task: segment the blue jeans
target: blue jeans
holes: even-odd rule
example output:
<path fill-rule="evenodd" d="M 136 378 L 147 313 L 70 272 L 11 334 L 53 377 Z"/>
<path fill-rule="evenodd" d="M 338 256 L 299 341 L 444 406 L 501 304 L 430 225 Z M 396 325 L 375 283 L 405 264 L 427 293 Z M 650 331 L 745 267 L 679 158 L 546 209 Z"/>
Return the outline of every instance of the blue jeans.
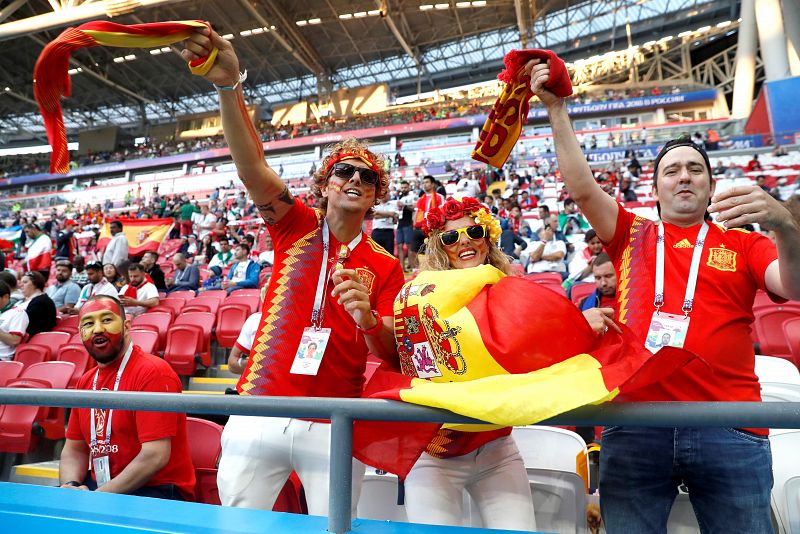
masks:
<path fill-rule="evenodd" d="M 668 518 L 680 484 L 685 484 L 702 533 L 726 533 L 739 532 L 751 534 L 773 533 L 769 499 L 773 484 L 771 451 L 768 438 L 731 428 L 640 428 L 614 426 L 603 431 L 600 459 L 600 507 L 608 534 L 665 533 Z"/>

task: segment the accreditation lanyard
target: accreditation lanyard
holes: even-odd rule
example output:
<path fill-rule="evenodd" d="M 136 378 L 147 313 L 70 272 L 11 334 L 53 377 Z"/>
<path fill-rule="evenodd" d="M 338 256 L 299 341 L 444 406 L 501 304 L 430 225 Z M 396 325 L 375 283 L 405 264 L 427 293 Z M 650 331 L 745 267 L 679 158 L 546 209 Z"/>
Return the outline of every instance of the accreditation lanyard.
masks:
<path fill-rule="evenodd" d="M 682 309 L 684 316 L 688 317 L 692 310 L 701 257 L 703 252 L 705 238 L 709 229 L 709 225 L 704 221 L 696 240 L 692 257 Z M 664 227 L 663 222 L 658 225 L 658 232 L 656 256 L 656 272 L 654 304 L 657 314 L 664 303 L 664 266 L 665 262 L 664 241 Z"/>
<path fill-rule="evenodd" d="M 112 391 L 117 391 L 124 371 L 131 355 L 133 348 L 133 343 L 129 341 L 129 344 L 117 373 Z M 96 450 L 97 444 L 97 439 L 95 413 L 95 408 L 90 408 L 90 424 L 91 440 L 90 442 L 91 450 Z M 107 415 L 105 429 L 105 444 L 109 446 L 111 439 L 113 410 L 109 409 Z M 99 372 L 99 367 L 95 374 L 92 385 L 92 390 L 96 391 Z"/>
<path fill-rule="evenodd" d="M 323 223 L 323 254 L 311 318 L 311 324 L 315 330 L 320 330 L 323 321 L 325 300 L 327 295 L 326 287 L 332 273 L 332 270 L 328 268 L 328 264 L 330 241 L 330 231 L 326 218 Z M 342 268 L 344 261 L 356 247 L 360 243 L 363 234 L 360 232 L 351 242 L 341 247 L 338 253 L 338 260 L 336 265 L 333 270 Z"/>

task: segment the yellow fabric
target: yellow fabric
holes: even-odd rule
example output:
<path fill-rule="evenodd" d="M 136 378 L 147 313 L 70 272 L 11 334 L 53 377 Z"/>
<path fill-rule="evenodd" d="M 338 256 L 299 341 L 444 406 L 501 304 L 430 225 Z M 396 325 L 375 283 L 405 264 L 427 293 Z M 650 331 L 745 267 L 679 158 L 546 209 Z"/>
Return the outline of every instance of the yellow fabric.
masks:
<path fill-rule="evenodd" d="M 532 424 L 587 404 L 598 404 L 612 399 L 618 394 L 617 390 L 609 392 L 606 388 L 600 370 L 600 364 L 589 354 L 580 354 L 544 369 L 525 374 L 490 376 L 465 382 L 436 383 L 422 379 L 412 379 L 412 387 L 399 392 L 401 399 L 406 402 L 446 409 L 455 413 L 487 421 L 500 426 L 523 426 Z M 513 395 L 503 394 L 511 390 L 515 391 Z"/>

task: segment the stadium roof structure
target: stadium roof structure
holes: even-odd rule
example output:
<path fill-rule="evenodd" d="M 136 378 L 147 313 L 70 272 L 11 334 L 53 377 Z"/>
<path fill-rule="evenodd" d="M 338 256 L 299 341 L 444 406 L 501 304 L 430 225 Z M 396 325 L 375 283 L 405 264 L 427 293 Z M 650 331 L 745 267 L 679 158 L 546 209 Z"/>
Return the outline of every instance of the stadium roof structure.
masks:
<path fill-rule="evenodd" d="M 33 96 L 31 79 L 34 64 L 42 48 L 67 26 L 116 15 L 109 20 L 125 24 L 182 19 L 207 19 L 232 42 L 248 75 L 245 90 L 248 98 L 268 108 L 276 103 L 313 99 L 335 89 L 387 82 L 393 94 L 402 95 L 491 79 L 502 69 L 502 54 L 513 48 L 552 48 L 568 60 L 625 48 L 631 43 L 643 42 L 688 28 L 738 17 L 739 0 L 468 0 L 304 0 L 13 0 L 0 10 L 0 39 L 3 52 L 0 56 L 0 129 L 4 142 L 13 137 L 43 137 L 43 128 Z M 66 127 L 73 132 L 110 124 L 141 130 L 144 125 L 172 121 L 183 115 L 217 109 L 216 94 L 205 80 L 190 75 L 175 46 L 154 51 L 96 47 L 75 52 L 72 67 L 73 96 L 64 101 Z"/>

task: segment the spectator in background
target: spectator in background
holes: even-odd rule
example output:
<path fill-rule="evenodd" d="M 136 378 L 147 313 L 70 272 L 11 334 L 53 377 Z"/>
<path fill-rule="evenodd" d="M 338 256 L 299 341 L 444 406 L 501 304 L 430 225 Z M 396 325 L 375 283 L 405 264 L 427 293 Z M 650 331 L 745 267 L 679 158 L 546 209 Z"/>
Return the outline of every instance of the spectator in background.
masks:
<path fill-rule="evenodd" d="M 584 299 L 579 303 L 579 307 L 583 312 L 592 308 L 609 309 L 616 310 L 617 305 L 616 300 L 616 292 L 617 282 L 616 275 L 613 264 L 609 256 L 606 252 L 601 252 L 595 258 L 591 265 L 593 281 L 596 287 L 595 291 Z"/>
<path fill-rule="evenodd" d="M 622 202 L 635 202 L 639 199 L 634 189 L 633 182 L 631 177 L 629 173 L 626 173 L 623 177 L 620 184 L 620 194 Z"/>
<path fill-rule="evenodd" d="M 102 262 L 105 264 L 112 264 L 119 269 L 122 267 L 122 262 L 128 260 L 128 242 L 123 230 L 123 225 L 120 221 L 116 220 L 109 223 L 109 229 L 112 236 L 104 252 Z"/>
<path fill-rule="evenodd" d="M 144 313 L 147 309 L 158 305 L 159 301 L 158 291 L 153 283 L 147 279 L 143 267 L 137 263 L 132 263 L 128 269 L 130 282 L 119 291 L 120 303 L 124 306 L 126 314 L 132 318 Z"/>
<path fill-rule="evenodd" d="M 24 309 L 16 308 L 12 308 L 0 314 L 0 361 L 9 361 L 13 359 L 16 351 L 16 348 L 22 340 L 27 329 L 29 321 L 28 316 Z M 8 285 L 4 282 L 0 280 L 0 307 L 4 308 L 9 305 L 11 291 Z"/>
<path fill-rule="evenodd" d="M 57 232 L 56 245 L 55 261 L 64 260 L 71 262 L 79 255 L 77 239 L 74 236 L 74 229 L 76 222 L 72 219 L 65 219 L 63 229 Z"/>
<path fill-rule="evenodd" d="M 0 281 L 3 281 L 10 288 L 10 297 L 8 303 L 0 309 L 0 313 L 4 312 L 23 300 L 24 300 L 24 297 L 18 288 L 17 279 L 16 274 L 8 271 L 0 271 Z"/>
<path fill-rule="evenodd" d="M 86 271 L 89 283 L 82 289 L 79 299 L 75 306 L 75 310 L 79 310 L 85 302 L 92 297 L 98 295 L 106 295 L 114 298 L 118 298 L 118 292 L 115 286 L 107 280 L 103 274 L 103 266 L 98 262 L 88 264 Z"/>
<path fill-rule="evenodd" d="M 538 207 L 538 200 L 535 196 L 531 196 L 527 190 L 523 190 L 520 194 L 519 203 L 519 207 L 523 210 L 530 210 L 534 209 Z"/>
<path fill-rule="evenodd" d="M 58 312 L 62 314 L 73 314 L 75 306 L 79 299 L 81 291 L 80 287 L 70 279 L 73 267 L 69 261 L 61 260 L 56 262 L 56 283 L 47 288 L 46 294 L 53 300 Z"/>
<path fill-rule="evenodd" d="M 594 260 L 603 252 L 603 245 L 593 229 L 589 229 L 584 236 L 586 246 L 581 253 L 576 253 L 569 264 L 567 282 L 571 285 L 578 282 L 585 282 L 590 283 L 594 281 L 592 272 Z"/>
<path fill-rule="evenodd" d="M 395 242 L 396 241 L 398 256 L 401 266 L 404 270 L 409 269 L 410 266 L 416 264 L 416 253 L 412 251 L 412 245 L 414 237 L 413 219 L 415 206 L 417 199 L 416 193 L 412 191 L 410 185 L 406 180 L 400 181 L 400 190 L 396 201 L 398 210 L 400 210 L 400 214 L 397 225 Z M 408 262 L 406 265 L 406 246 L 408 249 Z"/>
<path fill-rule="evenodd" d="M 245 243 L 240 243 L 235 247 L 234 252 L 235 261 L 232 265 L 226 279 L 222 283 L 222 288 L 227 290 L 229 294 L 239 289 L 252 288 L 257 288 L 259 283 L 260 265 L 249 258 L 250 250 L 249 246 Z"/>
<path fill-rule="evenodd" d="M 176 269 L 173 277 L 167 280 L 167 292 L 187 290 L 196 291 L 199 287 L 199 271 L 197 265 L 187 263 L 185 254 L 177 253 L 173 256 L 172 262 Z"/>
<path fill-rule="evenodd" d="M 214 245 L 212 236 L 210 233 L 203 237 L 198 246 L 198 251 L 195 257 L 195 261 L 199 261 L 200 263 L 208 265 L 210 262 L 213 255 L 216 254 L 217 250 Z"/>
<path fill-rule="evenodd" d="M 414 229 L 413 242 L 409 250 L 415 254 L 409 254 L 409 268 L 417 268 L 417 255 L 422 247 L 424 242 L 424 235 L 420 227 L 430 209 L 444 205 L 444 196 L 436 192 L 436 181 L 434 177 L 430 175 L 425 175 L 422 180 L 422 187 L 424 194 L 417 200 L 414 218 Z"/>
<path fill-rule="evenodd" d="M 758 171 L 762 171 L 763 169 L 761 164 L 758 159 L 758 154 L 754 154 L 752 158 L 748 163 L 746 168 L 747 172 Z"/>
<path fill-rule="evenodd" d="M 84 256 L 78 255 L 74 258 L 73 265 L 73 269 L 71 277 L 71 280 L 77 284 L 81 287 L 85 286 L 88 282 L 88 278 L 85 269 L 85 261 Z"/>
<path fill-rule="evenodd" d="M 187 256 L 192 257 L 196 255 L 198 251 L 198 247 L 197 236 L 193 234 L 189 234 L 187 237 L 188 240 L 185 252 Z"/>
<path fill-rule="evenodd" d="M 526 249 L 528 244 L 511 225 L 508 219 L 501 219 L 500 223 L 502 231 L 500 238 L 500 243 L 499 247 L 508 257 L 519 260 L 521 251 Z"/>
<path fill-rule="evenodd" d="M 571 198 L 567 198 L 564 202 L 564 211 L 558 215 L 558 228 L 560 232 L 566 236 L 574 234 L 584 233 L 589 229 L 589 225 L 585 218 L 580 212 L 576 203 Z"/>
<path fill-rule="evenodd" d="M 207 204 L 200 207 L 200 213 L 194 216 L 196 221 L 195 228 L 195 233 L 197 234 L 198 238 L 202 240 L 205 236 L 210 234 L 217 220 L 217 216 L 210 212 L 209 206 Z"/>
<path fill-rule="evenodd" d="M 48 295 L 43 293 L 46 283 L 44 277 L 38 271 L 33 271 L 24 274 L 21 279 L 20 289 L 24 299 L 16 307 L 22 307 L 27 312 L 29 320 L 27 331 L 28 335 L 32 337 L 38 333 L 42 332 L 51 331 L 55 326 L 57 319 L 56 309 L 55 305 Z"/>
<path fill-rule="evenodd" d="M 553 227 L 549 224 L 545 224 L 539 233 L 540 241 L 534 244 L 527 271 L 531 273 L 552 272 L 556 272 L 565 277 L 566 273 L 566 268 L 564 261 L 567 251 L 566 247 L 563 242 L 556 239 Z"/>
<path fill-rule="evenodd" d="M 123 286 L 127 284 L 127 280 L 119 274 L 118 270 L 114 264 L 110 263 L 103 265 L 103 273 L 106 280 L 110 283 L 119 291 Z"/>
<path fill-rule="evenodd" d="M 24 232 L 29 242 L 26 255 L 26 266 L 29 271 L 35 271 L 40 273 L 46 281 L 49 277 L 52 260 L 51 252 L 52 250 L 52 243 L 50 237 L 42 232 L 36 224 L 30 223 L 25 225 Z"/>
<path fill-rule="evenodd" d="M 184 195 L 181 199 L 181 205 L 177 208 L 176 213 L 180 220 L 180 235 L 183 236 L 190 234 L 192 231 L 192 215 L 199 211 L 195 205 L 190 202 L 188 196 Z"/>
<path fill-rule="evenodd" d="M 249 316 L 242 326 L 240 333 L 234 345 L 231 350 L 228 360 L 229 371 L 240 375 L 245 369 L 262 316 L 261 309 L 268 285 L 266 283 L 262 288 L 260 294 L 260 304 L 257 311 Z"/>
<path fill-rule="evenodd" d="M 271 235 L 268 232 L 264 237 L 264 251 L 262 251 L 258 258 L 259 263 L 263 265 L 267 264 L 270 268 L 274 263 L 274 247 Z"/>
<path fill-rule="evenodd" d="M 146 274 L 150 277 L 156 287 L 160 291 L 166 291 L 167 289 L 165 281 L 165 276 L 159 265 L 157 264 L 158 258 L 158 253 L 153 251 L 148 251 L 143 254 L 140 264 L 144 269 Z"/>
<path fill-rule="evenodd" d="M 219 252 L 212 256 L 208 263 L 209 268 L 217 266 L 224 270 L 233 260 L 234 255 L 231 249 L 229 238 L 222 238 L 218 240 Z"/>
<path fill-rule="evenodd" d="M 395 241 L 395 230 L 399 216 L 399 212 L 396 201 L 387 199 L 373 208 L 373 222 L 371 238 L 390 254 L 394 255 Z"/>

